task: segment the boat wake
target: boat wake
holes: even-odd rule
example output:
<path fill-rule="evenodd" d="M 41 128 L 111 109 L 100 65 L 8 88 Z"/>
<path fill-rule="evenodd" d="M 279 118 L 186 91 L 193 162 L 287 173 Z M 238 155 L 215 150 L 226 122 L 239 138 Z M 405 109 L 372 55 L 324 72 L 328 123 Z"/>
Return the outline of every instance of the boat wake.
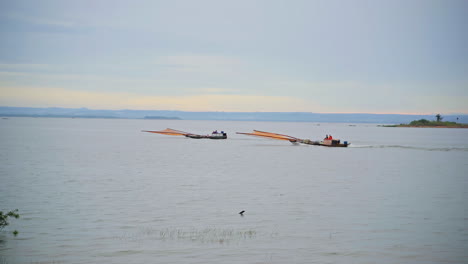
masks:
<path fill-rule="evenodd" d="M 408 149 L 417 150 L 430 151 L 468 151 L 468 147 L 423 147 L 415 146 L 395 145 L 373 145 L 375 146 L 369 145 L 357 145 L 353 144 L 355 145 L 351 145 L 348 147 L 355 148 L 368 148 L 366 149 L 373 148 L 387 148 Z"/>

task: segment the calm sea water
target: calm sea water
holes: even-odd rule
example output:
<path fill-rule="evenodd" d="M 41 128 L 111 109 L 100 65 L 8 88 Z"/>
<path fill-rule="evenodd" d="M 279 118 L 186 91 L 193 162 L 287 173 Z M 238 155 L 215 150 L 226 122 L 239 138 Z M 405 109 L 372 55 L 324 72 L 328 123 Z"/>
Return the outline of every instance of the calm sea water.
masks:
<path fill-rule="evenodd" d="M 452 129 L 384 128 L 371 124 L 333 124 L 199 121 L 10 118 L 0 120 L 0 210 L 20 209 L 21 217 L 0 233 L 0 263 L 468 263 L 468 130 Z M 331 148 L 303 145 L 295 146 L 288 142 L 236 135 L 235 131 L 248 132 L 254 129 L 276 132 L 316 140 L 329 134 L 353 144 L 348 148 Z M 205 135 L 215 129 L 228 131 L 229 140 L 200 140 L 146 133 L 140 130 L 160 130 L 168 127 Z M 16 228 L 21 233 L 15 238 L 10 232 Z M 237 213 L 245 209 L 244 217 Z"/>

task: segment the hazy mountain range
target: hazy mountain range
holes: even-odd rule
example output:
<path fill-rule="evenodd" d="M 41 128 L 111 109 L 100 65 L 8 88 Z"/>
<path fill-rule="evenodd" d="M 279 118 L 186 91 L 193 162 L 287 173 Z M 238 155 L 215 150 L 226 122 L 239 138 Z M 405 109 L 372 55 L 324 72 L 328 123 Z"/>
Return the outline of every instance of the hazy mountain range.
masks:
<path fill-rule="evenodd" d="M 74 118 L 110 118 L 133 119 L 167 119 L 198 120 L 216 120 L 239 121 L 265 121 L 298 122 L 320 122 L 343 123 L 372 123 L 393 124 L 408 123 L 414 120 L 422 119 L 435 120 L 435 115 L 412 115 L 390 114 L 358 114 L 336 113 L 331 114 L 327 113 L 291 112 L 195 112 L 164 110 L 96 110 L 84 108 L 40 108 L 18 107 L 0 107 L 0 116 L 7 117 L 51 117 Z M 443 115 L 444 121 L 455 121 L 461 123 L 468 123 L 468 115 Z"/>

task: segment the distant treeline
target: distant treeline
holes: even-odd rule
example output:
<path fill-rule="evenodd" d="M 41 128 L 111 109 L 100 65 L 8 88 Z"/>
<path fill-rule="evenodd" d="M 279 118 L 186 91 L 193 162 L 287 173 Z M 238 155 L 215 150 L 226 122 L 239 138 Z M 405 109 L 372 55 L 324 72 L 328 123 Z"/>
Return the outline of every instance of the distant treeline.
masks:
<path fill-rule="evenodd" d="M 83 108 L 38 108 L 16 107 L 0 107 L 0 116 L 48 117 L 91 118 L 112 118 L 135 119 L 155 119 L 166 120 L 170 119 L 197 120 L 249 121 L 293 122 L 337 123 L 367 123 L 390 124 L 397 124 L 408 123 L 414 120 L 426 119 L 431 120 L 435 119 L 433 115 L 411 115 L 389 114 L 343 114 L 337 113 L 333 114 L 323 113 L 299 112 L 196 112 L 165 110 L 98 110 Z M 468 123 L 468 115 L 444 115 L 444 121 L 455 121 L 461 123 Z"/>
<path fill-rule="evenodd" d="M 177 117 L 173 117 L 157 116 L 145 116 L 144 119 L 155 119 L 170 120 L 181 120 L 181 118 Z"/>
<path fill-rule="evenodd" d="M 456 122 L 446 121 L 441 121 L 441 119 L 438 121 L 432 121 L 425 119 L 422 119 L 418 120 L 414 120 L 408 124 L 392 125 L 388 125 L 384 127 L 433 127 L 454 128 L 468 128 L 468 124 L 461 124 Z"/>
<path fill-rule="evenodd" d="M 431 121 L 424 119 L 419 119 L 421 120 L 416 120 L 409 123 L 409 126 L 422 126 L 441 127 L 468 127 L 468 125 L 462 124 L 456 123 L 458 122 L 444 121 Z"/>
<path fill-rule="evenodd" d="M 25 117 L 44 118 L 91 118 L 100 119 L 98 118 L 107 119 L 115 119 L 119 117 L 111 116 L 89 115 L 64 115 L 44 114 L 15 114 L 5 113 L 7 114 L 0 113 L 0 116 L 7 117 Z"/>

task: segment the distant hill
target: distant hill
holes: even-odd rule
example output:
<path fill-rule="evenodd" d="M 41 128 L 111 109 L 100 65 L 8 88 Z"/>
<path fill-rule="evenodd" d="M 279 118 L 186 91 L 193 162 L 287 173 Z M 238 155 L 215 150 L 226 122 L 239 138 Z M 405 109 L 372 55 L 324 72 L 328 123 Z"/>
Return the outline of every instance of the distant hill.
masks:
<path fill-rule="evenodd" d="M 157 119 L 162 120 L 160 119 L 167 120 L 179 120 L 181 119 L 177 117 L 173 117 L 157 116 L 145 116 L 144 119 Z"/>
<path fill-rule="evenodd" d="M 0 116 L 9 117 L 54 117 L 77 118 L 112 118 L 135 119 L 172 119 L 195 120 L 215 120 L 238 121 L 267 121 L 290 122 L 351 123 L 366 123 L 395 124 L 408 123 L 414 120 L 425 119 L 432 120 L 436 119 L 434 115 L 410 115 L 388 114 L 335 114 L 319 113 L 297 112 L 195 112 L 160 110 L 96 110 L 84 108 L 39 108 L 17 107 L 0 107 Z M 450 121 L 460 123 L 468 123 L 468 115 L 443 115 L 444 121 Z"/>

